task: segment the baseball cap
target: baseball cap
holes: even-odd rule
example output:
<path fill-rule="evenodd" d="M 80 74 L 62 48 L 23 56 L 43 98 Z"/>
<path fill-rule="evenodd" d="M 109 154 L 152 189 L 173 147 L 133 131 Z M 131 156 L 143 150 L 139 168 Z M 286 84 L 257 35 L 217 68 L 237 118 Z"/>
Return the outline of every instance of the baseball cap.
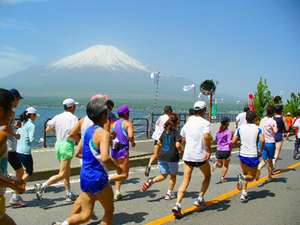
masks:
<path fill-rule="evenodd" d="M 68 98 L 63 101 L 63 105 L 67 106 L 65 107 L 70 107 L 74 105 L 78 105 L 79 103 L 74 100 L 75 99 Z"/>
<path fill-rule="evenodd" d="M 30 114 L 35 114 L 39 117 L 40 116 L 37 112 L 37 110 L 33 107 L 29 107 L 26 109 L 26 113 L 27 115 Z"/>
<path fill-rule="evenodd" d="M 23 97 L 22 97 L 17 89 L 11 89 L 10 91 L 12 95 L 16 98 L 23 99 Z"/>
<path fill-rule="evenodd" d="M 117 110 L 117 113 L 120 114 L 124 114 L 130 112 L 131 110 L 128 106 L 127 104 L 122 104 L 124 105 L 119 106 Z"/>
<path fill-rule="evenodd" d="M 289 113 L 288 111 L 287 115 L 291 115 L 290 111 Z"/>
<path fill-rule="evenodd" d="M 200 110 L 206 108 L 206 103 L 203 101 L 198 101 L 194 103 L 194 110 L 197 110 L 195 111 Z"/>

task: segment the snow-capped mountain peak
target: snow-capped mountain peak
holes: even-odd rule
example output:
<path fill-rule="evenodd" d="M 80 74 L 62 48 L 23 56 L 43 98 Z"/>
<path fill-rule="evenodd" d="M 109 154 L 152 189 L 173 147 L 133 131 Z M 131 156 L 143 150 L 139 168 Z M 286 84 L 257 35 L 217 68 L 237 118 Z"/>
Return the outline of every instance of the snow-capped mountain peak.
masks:
<path fill-rule="evenodd" d="M 51 64 L 50 63 L 50 68 L 59 69 L 67 69 L 89 67 L 102 67 L 102 68 L 115 71 L 116 70 L 124 70 L 128 71 L 133 70 L 141 70 L 146 72 L 150 72 L 149 71 L 146 66 L 145 66 L 140 62 L 132 58 L 115 47 L 107 45 L 95 45 L 75 54 L 68 56 L 57 61 Z"/>

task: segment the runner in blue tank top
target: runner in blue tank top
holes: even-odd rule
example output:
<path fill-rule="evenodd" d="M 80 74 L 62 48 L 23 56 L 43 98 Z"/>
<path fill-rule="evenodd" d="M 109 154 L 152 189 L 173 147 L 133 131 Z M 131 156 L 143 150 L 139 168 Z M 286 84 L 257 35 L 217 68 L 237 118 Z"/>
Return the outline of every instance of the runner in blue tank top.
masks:
<path fill-rule="evenodd" d="M 87 115 L 93 122 L 95 124 L 88 128 L 84 136 L 82 155 L 82 166 L 80 176 L 80 185 L 82 191 L 74 204 L 71 215 L 69 218 L 62 223 L 58 222 L 52 223 L 55 225 L 70 225 L 86 223 L 91 217 L 95 202 L 99 201 L 104 209 L 104 215 L 101 221 L 101 225 L 108 225 L 112 224 L 112 221 L 114 209 L 113 192 L 109 182 L 108 175 L 105 169 L 105 166 L 116 169 L 119 174 L 121 169 L 109 155 L 109 150 L 110 136 L 109 132 L 102 128 L 105 123 L 106 123 L 108 114 L 107 106 L 100 99 L 89 101 L 87 108 Z"/>

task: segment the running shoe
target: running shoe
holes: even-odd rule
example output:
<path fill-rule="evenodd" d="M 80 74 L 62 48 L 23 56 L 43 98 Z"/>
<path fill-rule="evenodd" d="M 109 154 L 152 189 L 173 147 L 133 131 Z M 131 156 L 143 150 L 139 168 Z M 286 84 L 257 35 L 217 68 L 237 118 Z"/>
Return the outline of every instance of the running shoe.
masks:
<path fill-rule="evenodd" d="M 293 159 L 296 160 L 297 159 L 298 151 L 294 151 L 293 155 Z"/>
<path fill-rule="evenodd" d="M 70 192 L 66 194 L 66 197 L 65 201 L 67 202 L 71 202 L 75 201 L 77 197 L 74 193 Z"/>
<path fill-rule="evenodd" d="M 172 212 L 175 217 L 176 218 L 180 218 L 182 216 L 182 212 L 181 207 L 177 204 L 175 204 L 177 205 L 172 208 Z"/>
<path fill-rule="evenodd" d="M 153 180 L 154 179 L 150 178 L 145 182 L 144 182 L 142 186 L 141 191 L 144 192 L 149 189 L 152 185 L 153 184 Z"/>
<path fill-rule="evenodd" d="M 203 198 L 202 199 L 198 198 L 194 201 L 193 205 L 194 203 L 194 206 L 199 207 L 202 209 L 204 209 L 206 206 L 205 202 Z"/>
<path fill-rule="evenodd" d="M 44 192 L 44 188 L 43 188 L 41 183 L 38 183 L 34 185 L 36 196 L 38 200 L 42 200 L 42 197 Z"/>
<path fill-rule="evenodd" d="M 15 196 L 17 197 L 12 196 L 9 201 L 9 205 L 10 204 L 12 208 L 17 208 L 26 207 L 27 205 L 23 200 L 21 196 Z"/>
<path fill-rule="evenodd" d="M 117 201 L 122 199 L 123 197 L 123 195 L 119 192 L 120 193 L 116 193 L 114 196 L 114 200 Z"/>
<path fill-rule="evenodd" d="M 175 195 L 172 191 L 170 194 L 168 193 L 167 192 L 164 198 L 166 200 L 170 200 L 176 197 L 175 196 Z"/>
<path fill-rule="evenodd" d="M 238 178 L 237 187 L 238 190 L 242 190 L 243 180 L 242 175 L 240 174 L 238 174 Z"/>
<path fill-rule="evenodd" d="M 226 178 L 222 177 L 220 179 L 220 183 L 225 183 L 226 182 Z"/>
<path fill-rule="evenodd" d="M 146 166 L 145 171 L 145 173 L 144 173 L 146 177 L 149 177 L 151 169 L 151 166 Z"/>
<path fill-rule="evenodd" d="M 245 194 L 242 193 L 240 197 L 240 199 L 242 203 L 246 203 L 248 200 L 248 196 L 249 195 Z"/>

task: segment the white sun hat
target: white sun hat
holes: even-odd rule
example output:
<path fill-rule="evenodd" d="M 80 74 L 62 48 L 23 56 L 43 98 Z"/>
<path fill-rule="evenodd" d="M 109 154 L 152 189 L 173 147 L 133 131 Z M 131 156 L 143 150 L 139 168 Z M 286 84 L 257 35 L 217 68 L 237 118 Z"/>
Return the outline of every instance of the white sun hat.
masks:
<path fill-rule="evenodd" d="M 33 107 L 29 107 L 26 109 L 26 113 L 27 115 L 30 114 L 36 114 L 39 118 L 40 114 L 38 114 L 36 109 Z"/>

